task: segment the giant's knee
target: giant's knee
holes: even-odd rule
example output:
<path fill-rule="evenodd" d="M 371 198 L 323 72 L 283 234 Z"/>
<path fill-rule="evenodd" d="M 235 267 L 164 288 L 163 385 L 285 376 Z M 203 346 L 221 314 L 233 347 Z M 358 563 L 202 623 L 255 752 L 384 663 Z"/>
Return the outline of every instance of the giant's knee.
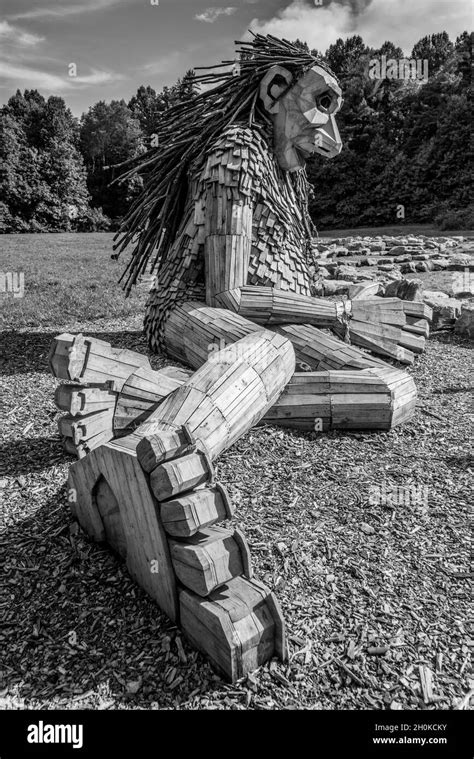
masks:
<path fill-rule="evenodd" d="M 174 307 L 169 313 L 164 328 L 164 346 L 167 353 L 171 358 L 185 362 L 195 368 L 199 367 L 212 355 L 217 351 L 251 333 L 260 331 L 264 329 L 235 313 L 224 309 L 211 307 L 200 301 L 190 301 Z"/>

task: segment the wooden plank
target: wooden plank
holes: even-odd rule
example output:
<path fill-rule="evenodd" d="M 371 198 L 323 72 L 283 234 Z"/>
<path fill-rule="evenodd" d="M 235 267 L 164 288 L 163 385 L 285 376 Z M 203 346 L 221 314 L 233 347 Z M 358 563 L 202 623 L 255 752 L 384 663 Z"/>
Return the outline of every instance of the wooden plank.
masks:
<path fill-rule="evenodd" d="M 282 620 L 275 615 L 274 597 L 269 598 L 269 591 L 259 583 L 237 576 L 227 584 L 204 599 L 187 590 L 180 591 L 180 615 L 183 631 L 195 646 L 210 658 L 214 666 L 230 681 L 235 681 L 262 664 L 281 649 L 283 636 L 280 627 Z"/>
<path fill-rule="evenodd" d="M 112 422 L 113 420 L 113 408 L 110 408 L 83 416 L 73 416 L 69 415 L 59 418 L 58 423 L 59 433 L 63 436 L 72 438 L 75 445 L 81 441 L 86 441 L 99 434 L 107 433 L 110 440 L 113 436 Z"/>
<path fill-rule="evenodd" d="M 406 331 L 421 335 L 428 339 L 429 336 L 430 329 L 429 327 L 429 323 L 426 319 L 413 316 L 407 315 L 407 324 L 402 328 Z"/>
<path fill-rule="evenodd" d="M 56 406 L 61 410 L 66 411 L 73 416 L 80 415 L 82 416 L 97 411 L 115 407 L 117 397 L 117 393 L 113 392 L 107 387 L 90 387 L 78 384 L 60 384 L 56 389 L 54 398 Z"/>
<path fill-rule="evenodd" d="M 414 354 L 410 351 L 396 344 L 396 342 L 380 338 L 373 338 L 356 331 L 352 329 L 351 334 L 351 340 L 356 344 L 366 348 L 378 354 L 388 356 L 395 359 L 401 363 L 410 364 L 414 363 Z"/>
<path fill-rule="evenodd" d="M 244 568 L 241 551 L 240 542 L 235 540 L 234 531 L 220 527 L 209 527 L 203 529 L 185 541 L 169 540 L 171 558 L 177 577 L 184 586 L 201 596 L 207 596 L 213 591 L 236 576 L 243 574 Z"/>
<path fill-rule="evenodd" d="M 71 466 L 70 473 L 76 493 L 75 513 L 84 529 L 96 539 L 104 540 L 106 535 L 96 499 L 96 487 L 101 477 L 105 479 L 116 501 L 122 523 L 126 546 L 120 549 L 125 552 L 128 571 L 145 591 L 150 594 L 169 617 L 175 621 L 177 612 L 177 591 L 166 536 L 158 518 L 157 505 L 150 490 L 146 477 L 134 453 L 119 450 L 113 441 L 102 446 Z"/>
<path fill-rule="evenodd" d="M 110 344 L 95 338 L 85 337 L 81 334 L 75 335 L 65 333 L 53 339 L 48 359 L 51 371 L 55 377 L 83 383 L 97 383 L 109 381 L 113 383 L 113 390 L 120 390 L 127 377 L 139 366 L 150 366 L 147 357 L 129 349 L 112 348 Z"/>
<path fill-rule="evenodd" d="M 203 484 L 212 481 L 212 466 L 208 458 L 203 453 L 199 451 L 162 463 L 150 473 L 150 486 L 156 498 L 162 501 Z"/>
<path fill-rule="evenodd" d="M 369 309 L 359 309 L 355 307 L 357 302 L 353 302 L 353 318 L 358 320 L 365 321 L 375 324 L 384 324 L 401 327 L 406 324 L 406 316 L 402 310 L 393 310 Z"/>
<path fill-rule="evenodd" d="M 424 352 L 425 342 L 423 338 L 414 335 L 408 334 L 402 329 L 390 325 L 382 324 L 372 324 L 367 322 L 352 320 L 350 327 L 352 333 L 353 329 L 359 335 L 365 335 L 371 339 L 375 339 L 379 337 L 386 338 L 395 342 L 403 347 L 407 348 L 416 353 Z"/>
<path fill-rule="evenodd" d="M 426 303 L 418 301 L 402 301 L 404 313 L 408 316 L 415 317 L 418 319 L 424 319 L 431 323 L 433 315 L 433 310 Z"/>
<path fill-rule="evenodd" d="M 161 504 L 160 514 L 164 529 L 170 536 L 183 538 L 192 536 L 203 528 L 232 517 L 233 509 L 227 493 L 222 486 L 218 485 L 213 488 L 201 488 L 179 498 L 167 501 Z"/>

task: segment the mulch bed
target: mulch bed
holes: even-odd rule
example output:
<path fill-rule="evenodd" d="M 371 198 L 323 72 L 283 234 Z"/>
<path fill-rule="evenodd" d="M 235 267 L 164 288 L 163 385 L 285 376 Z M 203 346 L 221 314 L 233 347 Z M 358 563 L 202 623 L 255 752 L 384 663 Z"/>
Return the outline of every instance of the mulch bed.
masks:
<path fill-rule="evenodd" d="M 412 370 L 419 390 L 419 407 L 413 420 L 389 433 L 298 434 L 273 427 L 254 428 L 218 460 L 217 477 L 227 486 L 237 507 L 237 521 L 249 540 L 256 576 L 276 590 L 288 625 L 290 658 L 286 666 L 274 660 L 236 685 L 225 684 L 128 575 L 124 567 L 106 546 L 93 544 L 70 517 L 64 483 L 71 458 L 64 454 L 58 437 L 53 393 L 56 382 L 48 373 L 46 356 L 53 333 L 25 332 L 4 334 L 3 391 L 5 406 L 1 445 L 3 459 L 0 552 L 6 594 L 0 627 L 0 705 L 5 708 L 342 709 L 465 709 L 474 691 L 469 672 L 470 641 L 467 629 L 469 594 L 468 508 L 472 473 L 469 438 L 471 345 L 450 333 L 435 334 Z M 111 341 L 113 345 L 146 351 L 139 318 L 126 321 L 65 325 L 56 331 L 80 331 Z M 423 496 L 374 503 L 373 492 L 388 493 L 396 485 L 399 493 L 417 493 Z"/>

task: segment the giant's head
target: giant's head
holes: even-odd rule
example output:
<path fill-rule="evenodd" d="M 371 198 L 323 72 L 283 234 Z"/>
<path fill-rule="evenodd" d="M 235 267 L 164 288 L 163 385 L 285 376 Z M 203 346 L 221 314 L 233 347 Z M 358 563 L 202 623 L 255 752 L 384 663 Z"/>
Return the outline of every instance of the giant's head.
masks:
<path fill-rule="evenodd" d="M 280 65 L 272 66 L 265 74 L 260 85 L 260 96 L 263 106 L 272 119 L 274 128 L 274 148 L 280 166 L 286 170 L 293 170 L 302 166 L 310 155 L 317 153 L 330 158 L 339 154 L 342 147 L 335 117 L 342 104 L 342 93 L 335 77 L 320 65 L 316 64 L 297 78 L 290 70 Z"/>

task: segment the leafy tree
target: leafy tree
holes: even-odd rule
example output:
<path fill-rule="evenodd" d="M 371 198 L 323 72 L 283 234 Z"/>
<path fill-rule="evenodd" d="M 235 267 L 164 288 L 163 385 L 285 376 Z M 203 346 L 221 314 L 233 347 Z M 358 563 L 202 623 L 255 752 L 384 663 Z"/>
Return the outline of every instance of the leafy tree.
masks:
<path fill-rule="evenodd" d="M 111 181 L 120 175 L 120 169 L 114 167 L 139 155 L 144 148 L 142 131 L 138 120 L 133 115 L 124 100 L 107 103 L 99 100 L 81 119 L 80 140 L 80 147 L 88 173 L 88 188 L 95 207 L 102 207 L 105 213 L 112 218 L 119 217 L 123 214 L 131 201 L 138 191 L 140 185 L 137 179 L 110 186 Z"/>
<path fill-rule="evenodd" d="M 36 90 L 25 90 L 23 95 L 19 90 L 0 111 L 0 156 L 1 160 L 0 191 L 3 200 L 2 231 L 66 231 L 76 229 L 90 211 L 84 163 L 78 149 L 78 123 L 61 98 L 51 97 L 46 101 Z"/>
<path fill-rule="evenodd" d="M 143 85 L 138 88 L 137 92 L 128 103 L 128 107 L 134 117 L 140 124 L 141 128 L 145 135 L 149 136 L 154 132 L 159 115 L 164 110 L 164 106 L 156 92 L 150 85 L 144 86 Z"/>
<path fill-rule="evenodd" d="M 325 54 L 325 58 L 328 64 L 338 77 L 343 77 L 349 73 L 355 64 L 363 57 L 367 55 L 368 49 L 359 35 L 355 35 L 345 40 L 339 37 L 334 45 L 330 45 Z"/>
<path fill-rule="evenodd" d="M 473 35 L 470 35 L 466 30 L 456 39 L 454 56 L 456 72 L 461 75 L 461 87 L 469 87 L 471 83 L 472 59 Z"/>
<path fill-rule="evenodd" d="M 412 51 L 411 57 L 415 59 L 428 60 L 428 68 L 430 76 L 436 73 L 447 61 L 453 52 L 453 45 L 449 38 L 449 35 L 445 32 L 425 36 L 416 43 Z"/>
<path fill-rule="evenodd" d="M 195 82 L 195 75 L 193 70 L 188 70 L 182 79 L 178 80 L 172 87 L 165 86 L 159 94 L 149 85 L 139 87 L 136 94 L 129 101 L 128 106 L 134 117 L 138 120 L 145 135 L 149 138 L 158 131 L 158 124 L 161 113 L 173 105 L 193 97 L 197 94 L 198 88 Z"/>
<path fill-rule="evenodd" d="M 172 88 L 173 96 L 172 94 L 173 100 L 172 104 L 174 104 L 193 97 L 199 92 L 199 87 L 196 83 L 194 70 L 190 69 L 185 74 L 182 79 L 178 79 L 177 83 Z"/>

